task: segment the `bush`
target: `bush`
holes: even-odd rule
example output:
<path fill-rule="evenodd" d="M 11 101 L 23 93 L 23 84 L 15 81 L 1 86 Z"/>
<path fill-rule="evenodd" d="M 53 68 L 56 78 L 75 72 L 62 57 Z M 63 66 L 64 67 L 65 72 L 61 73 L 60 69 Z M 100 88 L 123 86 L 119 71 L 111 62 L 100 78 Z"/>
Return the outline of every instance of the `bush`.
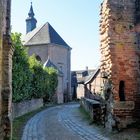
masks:
<path fill-rule="evenodd" d="M 12 78 L 13 94 L 13 102 L 19 102 L 24 100 L 28 100 L 32 98 L 47 98 L 51 99 L 56 89 L 58 81 L 57 80 L 57 71 L 53 68 L 44 68 L 43 70 L 43 65 L 38 61 L 36 60 L 35 55 L 28 57 L 27 52 L 27 51 L 23 45 L 22 46 L 21 38 L 21 34 L 17 33 L 12 34 L 12 41 L 14 49 L 13 62 L 13 68 L 12 70 L 13 74 Z"/>
<path fill-rule="evenodd" d="M 32 88 L 33 88 L 32 95 L 34 98 L 39 98 L 43 97 L 47 94 L 46 90 L 47 86 L 46 82 L 48 79 L 48 73 L 45 71 L 44 71 L 43 67 L 40 62 L 36 60 L 35 55 L 34 55 L 30 57 L 29 60 L 30 68 L 33 73 Z"/>
<path fill-rule="evenodd" d="M 17 33 L 12 34 L 12 41 L 14 49 L 13 60 L 12 78 L 12 82 L 13 98 L 13 102 L 18 102 L 22 100 L 30 99 L 32 95 L 32 87 L 31 83 L 32 79 L 32 73 L 29 67 L 27 51 L 24 49 L 21 40 L 21 34 Z"/>
<path fill-rule="evenodd" d="M 46 96 L 47 96 L 49 100 L 51 100 L 56 90 L 58 83 L 58 77 L 57 79 L 58 75 L 57 77 L 57 72 L 54 68 L 50 67 L 49 68 L 45 68 L 43 69 L 47 72 L 45 73 L 48 73 L 48 79 L 46 79 L 47 86 L 46 90 L 47 92 Z"/>
<path fill-rule="evenodd" d="M 32 86 L 33 88 L 33 97 L 36 98 L 43 97 L 41 98 L 46 98 L 46 97 L 50 99 L 54 95 L 57 85 L 58 81 L 57 83 L 57 71 L 53 68 L 43 68 L 42 64 L 38 61 L 36 60 L 35 55 L 34 55 L 29 58 L 30 69 L 32 70 L 32 71 L 34 75 L 33 76 Z"/>

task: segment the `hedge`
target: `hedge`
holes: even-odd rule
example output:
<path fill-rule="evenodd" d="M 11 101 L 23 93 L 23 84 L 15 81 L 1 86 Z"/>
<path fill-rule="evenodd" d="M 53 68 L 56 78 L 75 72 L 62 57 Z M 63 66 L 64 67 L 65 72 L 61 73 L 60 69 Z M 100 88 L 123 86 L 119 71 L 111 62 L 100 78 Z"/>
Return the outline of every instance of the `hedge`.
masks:
<path fill-rule="evenodd" d="M 21 34 L 19 33 L 12 33 L 12 42 L 14 49 L 13 61 L 12 78 L 13 102 L 19 102 L 25 100 L 29 100 L 32 98 L 42 98 L 46 97 L 51 98 L 55 92 L 57 85 L 58 81 L 57 80 L 57 71 L 53 68 L 43 68 L 43 66 L 40 62 L 36 60 L 35 55 L 34 55 L 30 57 L 27 55 L 27 51 L 23 45 L 21 41 Z"/>

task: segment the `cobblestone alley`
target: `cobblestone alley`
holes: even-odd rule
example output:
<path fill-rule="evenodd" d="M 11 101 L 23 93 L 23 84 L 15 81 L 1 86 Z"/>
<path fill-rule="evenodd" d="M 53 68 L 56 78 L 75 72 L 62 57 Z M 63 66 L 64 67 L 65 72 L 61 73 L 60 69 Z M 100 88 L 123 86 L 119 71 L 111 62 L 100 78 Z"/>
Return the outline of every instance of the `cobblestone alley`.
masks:
<path fill-rule="evenodd" d="M 92 126 L 94 125 L 89 125 L 85 120 L 84 122 L 82 118 L 80 115 L 78 108 L 79 108 L 79 104 L 71 104 L 67 105 L 62 105 L 54 107 L 49 108 L 39 113 L 29 120 L 25 127 L 24 132 L 22 138 L 22 140 L 108 140 L 108 138 L 103 137 L 99 131 L 98 128 L 94 127 Z"/>

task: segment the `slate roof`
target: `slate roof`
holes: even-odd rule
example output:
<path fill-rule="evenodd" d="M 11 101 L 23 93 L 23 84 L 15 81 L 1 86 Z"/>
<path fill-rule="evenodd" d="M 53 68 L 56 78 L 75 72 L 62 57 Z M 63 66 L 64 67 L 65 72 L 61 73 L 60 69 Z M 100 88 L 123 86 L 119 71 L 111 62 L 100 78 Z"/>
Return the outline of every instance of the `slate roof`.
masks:
<path fill-rule="evenodd" d="M 36 28 L 32 31 L 26 34 L 23 40 L 23 44 L 26 46 L 34 45 L 49 44 L 51 43 L 64 46 L 67 48 L 69 48 L 68 44 L 64 41 L 61 37 L 48 22 L 46 23 L 42 26 L 38 28 Z"/>
<path fill-rule="evenodd" d="M 97 70 L 86 78 L 84 84 L 88 84 L 94 80 L 99 73 L 100 71 L 99 67 Z"/>
<path fill-rule="evenodd" d="M 43 67 L 51 67 L 57 70 L 59 75 L 63 76 L 63 72 L 59 70 L 57 66 L 54 64 L 53 63 L 50 59 L 49 57 L 45 63 L 44 63 Z"/>
<path fill-rule="evenodd" d="M 91 76 L 95 73 L 96 70 L 92 69 L 94 70 L 82 70 L 72 71 L 71 74 L 71 85 L 73 86 L 79 84 L 83 84 L 88 80 L 89 80 Z M 79 78 L 78 76 L 77 78 L 77 74 L 82 74 L 82 77 Z"/>
<path fill-rule="evenodd" d="M 30 18 L 31 17 L 34 17 L 34 13 L 32 5 L 32 1 L 31 4 L 31 6 L 28 14 Z"/>

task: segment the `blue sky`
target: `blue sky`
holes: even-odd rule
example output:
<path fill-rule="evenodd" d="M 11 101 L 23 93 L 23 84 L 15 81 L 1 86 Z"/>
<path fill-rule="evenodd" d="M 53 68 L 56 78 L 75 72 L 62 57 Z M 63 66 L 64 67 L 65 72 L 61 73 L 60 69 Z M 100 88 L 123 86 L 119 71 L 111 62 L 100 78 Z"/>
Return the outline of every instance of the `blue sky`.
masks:
<path fill-rule="evenodd" d="M 71 48 L 72 46 L 71 59 L 71 66 L 72 70 L 78 70 L 83 69 L 87 66 L 91 69 L 95 68 L 100 65 L 99 36 L 99 21 L 100 17 L 99 15 L 100 9 L 100 5 L 103 0 L 32 0 L 35 17 L 37 20 L 37 26 L 43 25 L 44 23 L 49 22 L 53 27 L 67 43 Z M 25 35 L 26 30 L 26 26 L 25 19 L 27 18 L 30 6 L 30 0 L 23 1 L 19 0 L 12 0 L 12 17 L 11 21 L 12 27 L 12 32 L 20 32 Z"/>

